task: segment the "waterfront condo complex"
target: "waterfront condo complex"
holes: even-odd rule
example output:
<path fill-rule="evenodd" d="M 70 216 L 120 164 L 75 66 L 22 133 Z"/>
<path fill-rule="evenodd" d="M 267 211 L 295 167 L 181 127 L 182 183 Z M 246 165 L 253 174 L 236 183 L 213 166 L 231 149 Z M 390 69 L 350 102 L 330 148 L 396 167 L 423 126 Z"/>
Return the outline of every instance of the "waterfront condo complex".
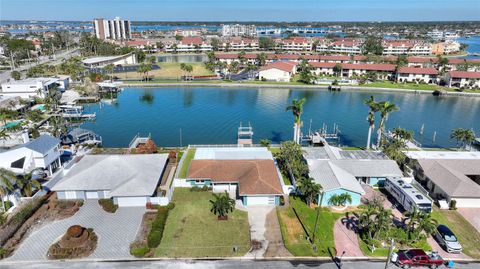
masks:
<path fill-rule="evenodd" d="M 103 1 L 3 0 L 0 5 L 0 268 L 280 268 L 363 269 L 398 268 L 450 268 L 471 269 L 480 267 L 480 5 L 472 0 L 417 1 L 347 0 L 339 2 L 281 0 L 177 1 Z"/>

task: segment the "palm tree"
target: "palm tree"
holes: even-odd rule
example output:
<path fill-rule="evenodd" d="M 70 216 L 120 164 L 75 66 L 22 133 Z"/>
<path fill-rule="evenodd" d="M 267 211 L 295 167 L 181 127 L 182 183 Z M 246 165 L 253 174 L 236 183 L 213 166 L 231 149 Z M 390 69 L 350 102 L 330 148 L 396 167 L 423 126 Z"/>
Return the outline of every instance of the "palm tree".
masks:
<path fill-rule="evenodd" d="M 66 133 L 67 131 L 67 129 L 65 121 L 63 117 L 52 117 L 51 121 L 50 119 L 50 123 L 52 126 L 52 133 L 55 137 L 59 137 Z"/>
<path fill-rule="evenodd" d="M 26 174 L 18 177 L 15 183 L 18 188 L 23 196 L 27 197 L 31 197 L 34 189 L 41 190 L 42 186 L 37 180 L 33 180 L 32 177 L 32 173 L 28 173 Z"/>
<path fill-rule="evenodd" d="M 428 235 L 433 233 L 438 225 L 438 223 L 436 219 L 433 219 L 431 214 L 422 212 L 420 215 L 417 231 L 417 233 L 422 233 L 422 232 Z"/>
<path fill-rule="evenodd" d="M 366 149 L 369 150 L 371 145 L 371 134 L 375 127 L 375 113 L 378 112 L 379 106 L 378 108 L 378 103 L 376 103 L 374 97 L 370 95 L 370 98 L 365 100 L 364 103 L 365 104 L 369 107 L 369 112 L 367 118 L 367 122 L 369 123 L 369 127 L 367 139 L 367 145 Z"/>
<path fill-rule="evenodd" d="M 261 53 L 257 55 L 257 59 L 259 66 L 264 66 L 266 63 L 268 57 L 267 54 L 262 52 L 263 53 Z"/>
<path fill-rule="evenodd" d="M 394 128 L 392 132 L 393 136 L 393 138 L 404 142 L 409 141 L 411 141 L 413 138 L 413 131 L 409 131 L 403 128 Z"/>
<path fill-rule="evenodd" d="M 8 134 L 7 133 L 6 129 L 1 129 L 0 132 L 0 140 L 6 141 L 6 140 L 11 138 L 12 137 Z"/>
<path fill-rule="evenodd" d="M 217 215 L 219 220 L 227 220 L 228 218 L 228 213 L 233 211 L 235 208 L 235 200 L 230 198 L 226 190 L 224 194 L 217 194 L 213 193 L 214 200 L 210 200 L 211 205 L 211 209 L 210 211 L 216 215 Z"/>
<path fill-rule="evenodd" d="M 469 145 L 475 140 L 476 136 L 473 130 L 466 129 L 462 128 L 455 128 L 457 129 L 453 129 L 450 135 L 450 139 L 454 139 L 457 141 L 457 145 L 461 145 L 461 148 L 466 149 L 468 144 Z"/>
<path fill-rule="evenodd" d="M 417 228 L 421 219 L 421 212 L 415 207 L 414 206 L 413 210 L 405 213 L 406 218 L 404 221 L 410 239 L 412 239 L 413 235 L 416 234 Z"/>
<path fill-rule="evenodd" d="M 352 203 L 352 198 L 350 194 L 345 192 L 346 193 L 339 194 L 335 194 L 330 197 L 328 202 L 330 205 L 339 206 L 344 206 Z"/>
<path fill-rule="evenodd" d="M 309 205 L 314 202 L 315 202 L 322 188 L 320 184 L 315 183 L 312 178 L 305 178 L 300 181 L 298 185 L 298 189 L 304 198 L 307 205 Z"/>
<path fill-rule="evenodd" d="M 307 99 L 303 98 L 301 99 L 293 99 L 291 105 L 290 105 L 286 107 L 286 111 L 292 111 L 294 118 L 294 135 L 293 139 L 298 145 L 300 142 L 301 120 L 301 116 L 303 112 L 303 107 Z"/>
<path fill-rule="evenodd" d="M 380 122 L 377 133 L 377 148 L 379 148 L 382 137 L 382 134 L 384 130 L 386 122 L 390 113 L 399 110 L 399 107 L 394 104 L 389 102 L 390 101 L 384 101 L 379 103 L 378 104 L 378 111 L 380 112 L 381 116 Z"/>
<path fill-rule="evenodd" d="M 137 70 L 137 72 L 143 74 L 143 80 L 147 81 L 148 79 L 148 71 L 149 73 L 152 69 L 152 65 L 149 63 L 141 63 Z"/>
<path fill-rule="evenodd" d="M 113 64 L 109 64 L 105 66 L 104 69 L 106 72 L 110 74 L 110 82 L 114 81 L 113 80 L 113 74 L 114 66 Z"/>
<path fill-rule="evenodd" d="M 4 197 L 8 196 L 9 194 L 13 192 L 14 188 L 14 183 L 16 179 L 16 175 L 12 172 L 6 169 L 2 168 L 0 168 L 0 200 L 2 201 L 3 211 L 6 211 Z"/>

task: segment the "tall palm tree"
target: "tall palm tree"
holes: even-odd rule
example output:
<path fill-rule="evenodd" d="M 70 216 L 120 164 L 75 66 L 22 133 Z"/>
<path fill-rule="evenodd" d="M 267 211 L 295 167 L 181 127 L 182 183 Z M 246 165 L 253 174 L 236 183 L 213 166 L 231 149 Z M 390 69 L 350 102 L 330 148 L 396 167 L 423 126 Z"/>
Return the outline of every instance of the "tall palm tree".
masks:
<path fill-rule="evenodd" d="M 6 141 L 8 139 L 12 137 L 8 134 L 7 135 L 7 130 L 5 129 L 1 129 L 0 132 L 0 140 L 2 140 Z"/>
<path fill-rule="evenodd" d="M 414 206 L 413 210 L 405 213 L 406 218 L 404 221 L 404 222 L 406 225 L 407 231 L 409 235 L 409 237 L 411 240 L 414 234 L 415 234 L 421 220 L 421 212 L 415 207 Z"/>
<path fill-rule="evenodd" d="M 235 200 L 230 198 L 226 190 L 224 194 L 217 194 L 213 193 L 214 200 L 210 200 L 211 206 L 211 212 L 218 216 L 218 219 L 227 219 L 228 217 L 228 213 L 232 212 L 235 208 Z"/>
<path fill-rule="evenodd" d="M 286 107 L 286 111 L 292 111 L 294 118 L 294 135 L 293 139 L 298 145 L 300 142 L 301 120 L 301 116 L 303 112 L 303 107 L 307 99 L 303 98 L 301 99 L 294 99 L 290 105 Z"/>
<path fill-rule="evenodd" d="M 3 211 L 7 211 L 6 210 L 4 198 L 13 192 L 14 188 L 14 183 L 16 179 L 16 175 L 12 172 L 6 169 L 2 168 L 0 168 L 0 200 L 2 201 Z"/>
<path fill-rule="evenodd" d="M 454 139 L 457 141 L 457 145 L 461 145 L 461 148 L 466 149 L 468 145 L 469 145 L 474 141 L 476 137 L 475 133 L 471 130 L 462 128 L 455 128 L 457 129 L 453 129 L 450 135 L 450 139 Z"/>
<path fill-rule="evenodd" d="M 320 184 L 315 183 L 312 178 L 304 178 L 299 182 L 298 186 L 298 190 L 300 191 L 304 198 L 307 205 L 309 205 L 314 202 L 315 202 L 322 188 Z"/>
<path fill-rule="evenodd" d="M 383 131 L 384 131 L 386 121 L 387 121 L 389 114 L 400 109 L 400 108 L 393 103 L 388 102 L 390 101 L 384 101 L 379 103 L 378 104 L 378 111 L 380 112 L 381 116 L 380 122 L 377 133 L 377 148 L 381 147 L 380 146 Z"/>
<path fill-rule="evenodd" d="M 369 127 L 367 139 L 367 145 L 366 149 L 369 150 L 371 146 L 371 134 L 375 127 L 375 113 L 378 112 L 379 106 L 378 108 L 378 103 L 376 103 L 374 97 L 372 96 L 371 95 L 369 99 L 364 100 L 364 104 L 366 104 L 369 108 L 369 112 L 367 118 L 367 122 L 369 123 Z"/>
<path fill-rule="evenodd" d="M 15 183 L 18 188 L 23 196 L 30 197 L 31 197 L 34 189 L 40 190 L 42 189 L 42 185 L 36 180 L 32 179 L 32 173 L 27 173 L 27 174 L 17 177 Z"/>
<path fill-rule="evenodd" d="M 109 64 L 105 66 L 104 69 L 110 76 L 110 82 L 114 81 L 113 80 L 113 74 L 114 66 L 113 64 Z"/>

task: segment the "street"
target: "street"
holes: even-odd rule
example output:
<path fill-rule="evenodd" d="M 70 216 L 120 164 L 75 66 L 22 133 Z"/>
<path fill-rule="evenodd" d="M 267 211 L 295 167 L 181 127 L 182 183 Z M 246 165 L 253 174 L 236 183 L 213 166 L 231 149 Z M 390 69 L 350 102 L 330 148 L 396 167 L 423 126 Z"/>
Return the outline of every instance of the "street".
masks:
<path fill-rule="evenodd" d="M 14 69 L 17 71 L 24 71 L 34 66 L 45 63 L 49 63 L 53 65 L 55 65 L 61 63 L 63 59 L 66 59 L 75 56 L 80 55 L 79 52 L 78 48 L 76 48 L 66 51 L 62 51 L 58 53 L 55 54 L 55 59 L 50 59 L 49 57 L 45 57 L 37 61 L 21 65 L 21 66 Z M 2 83 L 6 81 L 6 80 L 10 78 L 11 70 L 6 70 L 0 73 L 0 83 Z"/>
<path fill-rule="evenodd" d="M 44 262 L 32 262 L 24 263 L 20 262 L 14 263 L 0 262 L 0 269 L 16 269 L 20 268 L 35 269 L 45 269 L 66 268 L 73 269 L 96 268 L 114 269 L 119 268 L 141 268 L 148 269 L 152 268 L 179 269 L 194 269 L 211 268 L 228 269 L 273 268 L 277 269 L 298 268 L 342 269 L 383 269 L 386 263 L 382 262 L 353 261 L 345 262 L 341 267 L 331 262 L 321 261 L 296 260 L 284 261 L 266 261 L 244 260 L 225 260 L 211 261 L 189 260 L 160 260 L 152 261 L 130 261 L 120 262 L 114 261 L 110 262 L 106 261 L 80 261 L 64 262 L 60 261 Z M 480 264 L 470 263 L 472 264 L 456 264 L 454 268 L 465 269 L 476 269 L 480 267 Z M 394 265 L 390 265 L 389 268 L 399 268 Z"/>

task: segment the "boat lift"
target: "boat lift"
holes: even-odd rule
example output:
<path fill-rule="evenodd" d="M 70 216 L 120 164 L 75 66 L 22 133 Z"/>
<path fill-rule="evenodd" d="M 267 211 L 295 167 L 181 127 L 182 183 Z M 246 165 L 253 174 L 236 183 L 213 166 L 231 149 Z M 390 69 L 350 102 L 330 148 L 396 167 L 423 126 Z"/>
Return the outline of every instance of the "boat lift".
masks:
<path fill-rule="evenodd" d="M 312 120 L 310 120 L 310 125 L 309 130 L 307 135 L 302 134 L 301 139 L 302 142 L 306 142 L 313 145 L 319 145 L 328 144 L 328 141 L 333 141 L 337 143 L 337 145 L 340 139 L 339 133 L 340 135 L 340 130 L 338 124 L 334 123 L 333 126 L 333 132 L 329 133 L 327 124 L 323 123 L 322 128 L 317 131 L 312 131 Z"/>
<path fill-rule="evenodd" d="M 240 122 L 240 125 L 238 129 L 237 136 L 237 142 L 238 146 L 248 145 L 252 145 L 253 143 L 253 128 L 250 123 L 249 121 L 248 126 L 242 126 L 242 122 Z"/>

